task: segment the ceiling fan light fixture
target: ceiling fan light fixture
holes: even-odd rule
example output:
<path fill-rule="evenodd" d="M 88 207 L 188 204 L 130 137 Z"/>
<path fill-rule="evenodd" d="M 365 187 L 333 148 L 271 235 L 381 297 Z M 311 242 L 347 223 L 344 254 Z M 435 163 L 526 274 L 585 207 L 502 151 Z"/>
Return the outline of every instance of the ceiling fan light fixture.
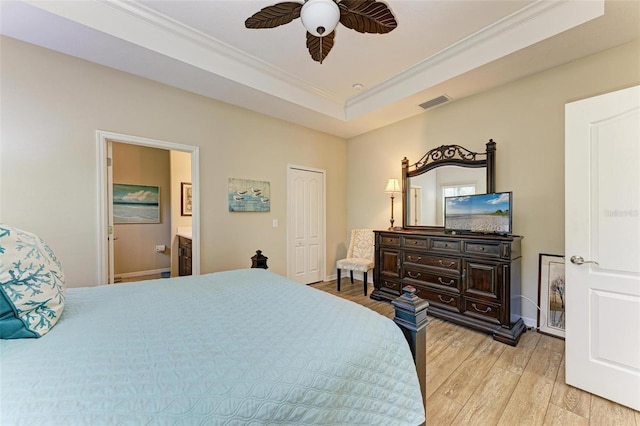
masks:
<path fill-rule="evenodd" d="M 301 19 L 304 26 L 309 33 L 317 37 L 323 37 L 333 32 L 339 21 L 340 17 L 340 10 L 337 4 L 332 0 L 307 0 L 302 7 L 300 14 Z"/>

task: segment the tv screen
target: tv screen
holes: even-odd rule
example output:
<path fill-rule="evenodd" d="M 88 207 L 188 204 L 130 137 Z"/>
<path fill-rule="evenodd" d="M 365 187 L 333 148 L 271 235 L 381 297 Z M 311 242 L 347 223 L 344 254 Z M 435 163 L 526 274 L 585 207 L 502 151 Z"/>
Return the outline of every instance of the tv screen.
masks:
<path fill-rule="evenodd" d="M 480 194 L 463 196 L 445 197 L 444 227 L 446 231 L 472 232 L 506 234 L 511 234 L 512 230 L 512 192 L 501 192 L 503 193 Z"/>

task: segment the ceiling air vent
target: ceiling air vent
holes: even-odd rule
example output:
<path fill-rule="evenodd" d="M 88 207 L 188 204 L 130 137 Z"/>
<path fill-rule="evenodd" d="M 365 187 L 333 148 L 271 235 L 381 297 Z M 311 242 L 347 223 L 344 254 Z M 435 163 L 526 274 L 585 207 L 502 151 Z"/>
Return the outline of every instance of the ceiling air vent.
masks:
<path fill-rule="evenodd" d="M 434 98 L 419 105 L 421 107 L 426 110 L 437 106 L 447 102 L 452 99 L 445 95 L 441 95 L 441 96 Z"/>

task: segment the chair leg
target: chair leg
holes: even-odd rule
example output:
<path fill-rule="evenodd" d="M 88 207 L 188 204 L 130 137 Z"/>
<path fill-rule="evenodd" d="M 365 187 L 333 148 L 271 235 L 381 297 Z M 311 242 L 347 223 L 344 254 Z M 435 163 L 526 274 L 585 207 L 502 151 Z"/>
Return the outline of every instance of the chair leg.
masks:
<path fill-rule="evenodd" d="M 338 268 L 337 271 L 337 290 L 338 292 L 341 291 L 341 269 Z"/>
<path fill-rule="evenodd" d="M 367 284 L 367 271 L 365 271 L 364 274 L 364 284 L 363 282 L 364 290 L 364 295 L 367 296 L 368 285 Z"/>
<path fill-rule="evenodd" d="M 354 282 L 353 274 L 353 270 L 350 270 L 350 274 L 351 284 L 355 283 Z"/>

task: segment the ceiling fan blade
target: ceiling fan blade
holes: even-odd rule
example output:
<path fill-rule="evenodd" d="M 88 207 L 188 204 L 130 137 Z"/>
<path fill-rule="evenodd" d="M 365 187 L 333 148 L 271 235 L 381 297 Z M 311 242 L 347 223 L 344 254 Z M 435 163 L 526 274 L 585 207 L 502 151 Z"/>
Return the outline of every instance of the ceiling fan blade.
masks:
<path fill-rule="evenodd" d="M 374 0 L 342 0 L 338 3 L 340 10 L 340 22 L 346 27 L 361 33 L 377 33 L 382 34 L 390 32 L 398 26 L 394 16 L 388 6 L 384 3 Z"/>
<path fill-rule="evenodd" d="M 332 48 L 334 44 L 335 31 L 330 32 L 332 33 L 322 37 L 317 37 L 308 32 L 307 33 L 307 40 L 306 44 L 310 54 L 313 60 L 322 63 Z"/>
<path fill-rule="evenodd" d="M 272 28 L 289 23 L 293 20 L 300 17 L 300 12 L 302 7 L 302 3 L 292 2 L 283 2 L 262 9 L 250 17 L 245 22 L 245 27 L 253 29 Z"/>

